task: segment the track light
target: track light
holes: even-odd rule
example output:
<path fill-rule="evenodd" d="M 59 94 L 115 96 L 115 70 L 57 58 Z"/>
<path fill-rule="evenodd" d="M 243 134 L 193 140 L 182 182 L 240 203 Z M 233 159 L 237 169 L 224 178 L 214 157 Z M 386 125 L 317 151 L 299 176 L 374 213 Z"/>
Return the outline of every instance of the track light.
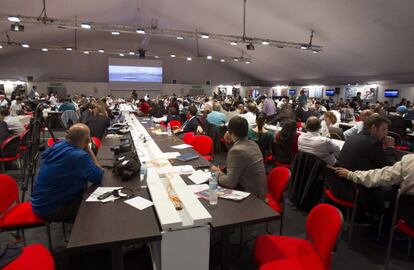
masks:
<path fill-rule="evenodd" d="M 103 53 L 106 52 L 102 49 L 99 49 L 98 51 L 99 53 Z"/>
<path fill-rule="evenodd" d="M 312 53 L 316 53 L 315 54 L 320 52 L 317 50 L 312 50 Z"/>
<path fill-rule="evenodd" d="M 263 42 L 262 40 L 262 45 L 266 45 L 266 46 L 270 44 L 269 42 L 264 40 Z"/>
<path fill-rule="evenodd" d="M 171 58 L 175 58 L 177 56 L 173 54 L 170 55 Z"/>
<path fill-rule="evenodd" d="M 31 46 L 28 44 L 22 44 L 21 46 L 24 48 L 29 48 Z"/>
<path fill-rule="evenodd" d="M 8 21 L 13 22 L 20 22 L 20 19 L 16 16 L 9 16 L 8 19 Z"/>
<path fill-rule="evenodd" d="M 114 35 L 120 35 L 120 32 L 116 31 L 112 31 L 111 34 Z"/>
<path fill-rule="evenodd" d="M 41 51 L 46 52 L 48 52 L 48 49 L 46 48 L 42 48 Z"/>
<path fill-rule="evenodd" d="M 4 48 L 2 47 L 4 46 L 0 45 L 0 49 Z"/>
<path fill-rule="evenodd" d="M 24 30 L 24 26 L 20 24 L 17 22 L 11 25 L 11 31 L 16 32 L 23 32 Z"/>
<path fill-rule="evenodd" d="M 137 28 L 136 33 L 141 34 L 145 34 L 146 33 L 144 29 L 138 29 Z"/>
<path fill-rule="evenodd" d="M 176 39 L 179 40 L 183 40 L 185 38 L 181 36 L 177 36 Z"/>
<path fill-rule="evenodd" d="M 70 47 L 66 47 L 65 50 L 67 51 L 71 51 L 74 50 Z"/>
<path fill-rule="evenodd" d="M 129 55 L 135 55 L 135 53 L 131 51 L 130 53 L 129 51 Z"/>
<path fill-rule="evenodd" d="M 209 37 L 209 34 L 205 33 L 201 33 L 201 38 L 206 39 L 210 38 Z"/>
<path fill-rule="evenodd" d="M 239 45 L 238 44 L 237 42 L 230 42 L 230 45 L 235 46 Z"/>
<path fill-rule="evenodd" d="M 238 62 L 240 60 L 238 58 L 234 58 L 233 61 Z"/>
<path fill-rule="evenodd" d="M 255 49 L 254 45 L 250 42 L 250 43 L 246 45 L 247 50 L 255 50 Z"/>
<path fill-rule="evenodd" d="M 84 29 L 88 30 L 91 29 L 91 25 L 87 23 L 81 23 L 81 28 Z"/>
<path fill-rule="evenodd" d="M 125 55 L 123 53 L 119 53 L 119 56 L 123 57 Z"/>
<path fill-rule="evenodd" d="M 209 55 L 206 57 L 208 60 L 211 60 L 213 57 Z"/>
<path fill-rule="evenodd" d="M 225 59 L 221 59 L 220 62 L 225 62 L 226 60 Z"/>
<path fill-rule="evenodd" d="M 154 58 L 158 59 L 160 57 L 157 55 L 155 55 Z"/>
<path fill-rule="evenodd" d="M 191 61 L 193 59 L 191 57 L 187 57 L 187 61 Z"/>
<path fill-rule="evenodd" d="M 307 45 L 302 44 L 300 48 L 300 49 L 305 50 L 306 50 L 308 49 Z"/>
<path fill-rule="evenodd" d="M 247 64 L 248 64 L 252 63 L 249 61 L 244 62 Z"/>
<path fill-rule="evenodd" d="M 86 54 L 89 54 L 89 51 L 85 51 L 82 53 Z"/>

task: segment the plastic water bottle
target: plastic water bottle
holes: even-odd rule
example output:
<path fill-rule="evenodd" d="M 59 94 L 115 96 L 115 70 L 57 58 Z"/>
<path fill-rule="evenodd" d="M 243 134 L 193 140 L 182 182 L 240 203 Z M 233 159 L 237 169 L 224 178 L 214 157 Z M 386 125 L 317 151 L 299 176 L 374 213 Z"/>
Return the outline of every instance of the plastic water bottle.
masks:
<path fill-rule="evenodd" d="M 167 132 L 168 136 L 172 136 L 172 132 L 170 123 L 168 123 L 167 128 Z"/>
<path fill-rule="evenodd" d="M 153 116 L 151 116 L 150 119 L 150 127 L 153 128 Z"/>
<path fill-rule="evenodd" d="M 218 193 L 217 188 L 218 184 L 217 181 L 217 177 L 216 173 L 211 173 L 211 177 L 209 179 L 209 205 L 213 207 L 217 205 L 218 201 Z"/>
<path fill-rule="evenodd" d="M 142 162 L 140 170 L 140 187 L 143 188 L 147 188 L 147 166 L 145 162 Z"/>

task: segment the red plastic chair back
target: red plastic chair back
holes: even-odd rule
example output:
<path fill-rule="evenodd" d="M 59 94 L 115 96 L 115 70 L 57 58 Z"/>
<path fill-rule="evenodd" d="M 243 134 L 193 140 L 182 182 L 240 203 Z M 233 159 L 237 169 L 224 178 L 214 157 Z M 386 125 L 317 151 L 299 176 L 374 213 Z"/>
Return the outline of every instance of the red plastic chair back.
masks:
<path fill-rule="evenodd" d="M 169 122 L 169 123 L 171 127 L 172 128 L 181 127 L 182 124 L 181 123 L 179 120 L 172 120 L 170 121 Z"/>
<path fill-rule="evenodd" d="M 273 169 L 272 169 L 267 178 L 267 187 L 269 192 L 274 200 L 281 205 L 284 203 L 282 201 L 283 197 L 283 193 L 285 190 L 287 186 L 289 180 L 290 174 L 290 170 L 286 168 L 282 167 L 277 167 Z"/>
<path fill-rule="evenodd" d="M 193 144 L 192 143 L 194 150 L 196 150 L 199 154 L 204 155 L 210 155 L 212 154 L 213 146 L 213 140 L 209 137 L 205 135 L 198 135 L 194 137 Z"/>
<path fill-rule="evenodd" d="M 296 123 L 297 129 L 301 129 L 302 127 L 302 125 L 301 121 L 297 121 Z"/>
<path fill-rule="evenodd" d="M 20 137 L 20 140 L 21 146 L 27 146 L 27 142 L 29 138 L 30 134 L 30 130 L 28 129 L 27 129 L 21 133 L 19 137 Z"/>
<path fill-rule="evenodd" d="M 8 210 L 13 205 L 19 201 L 18 196 L 18 187 L 16 182 L 13 178 L 8 175 L 4 174 L 0 174 L 0 216 Z"/>
<path fill-rule="evenodd" d="M 360 122 L 361 120 L 360 116 L 359 115 L 355 115 L 355 122 Z"/>
<path fill-rule="evenodd" d="M 101 141 L 100 139 L 96 137 L 92 137 L 91 139 L 93 143 L 96 147 L 98 149 L 99 149 L 101 145 Z"/>
<path fill-rule="evenodd" d="M 306 228 L 307 240 L 311 242 L 314 246 L 320 257 L 324 263 L 327 269 L 330 269 L 332 253 L 334 250 L 336 245 L 337 239 L 340 234 L 343 221 L 343 217 L 340 211 L 335 207 L 331 205 L 327 204 L 317 204 L 310 212 L 307 218 L 306 223 Z"/>
<path fill-rule="evenodd" d="M 184 142 L 185 143 L 191 145 L 193 145 L 194 137 L 195 139 L 195 134 L 192 132 L 188 132 L 183 135 L 182 139 Z"/>
<path fill-rule="evenodd" d="M 54 145 L 55 143 L 61 141 L 58 139 L 57 138 L 55 142 L 53 139 L 54 138 L 49 138 L 47 142 L 48 147 L 50 147 Z"/>
<path fill-rule="evenodd" d="M 20 154 L 20 144 L 21 144 L 19 136 L 12 136 L 3 141 L 3 142 L 1 146 L 1 153 L 2 157 L 7 158 L 18 158 Z"/>

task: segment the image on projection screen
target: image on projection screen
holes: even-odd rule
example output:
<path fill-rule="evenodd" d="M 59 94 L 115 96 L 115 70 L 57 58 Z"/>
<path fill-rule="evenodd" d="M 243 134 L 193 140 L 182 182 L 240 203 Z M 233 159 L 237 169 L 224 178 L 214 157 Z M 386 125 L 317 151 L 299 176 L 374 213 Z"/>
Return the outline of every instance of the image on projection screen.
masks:
<path fill-rule="evenodd" d="M 134 66 L 127 66 L 109 65 L 109 82 L 147 82 L 162 83 L 162 71 L 163 73 L 162 67 L 156 67 Z"/>

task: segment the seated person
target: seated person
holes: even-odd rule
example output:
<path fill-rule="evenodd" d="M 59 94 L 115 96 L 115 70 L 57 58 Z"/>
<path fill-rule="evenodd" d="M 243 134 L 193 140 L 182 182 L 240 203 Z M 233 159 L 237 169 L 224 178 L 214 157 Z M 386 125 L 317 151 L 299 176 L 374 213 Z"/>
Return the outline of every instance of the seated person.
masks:
<path fill-rule="evenodd" d="M 190 105 L 192 106 L 189 106 L 189 110 L 190 118 L 182 125 L 180 129 L 175 130 L 174 133 L 181 133 L 194 132 L 195 134 L 200 133 L 202 133 L 203 129 L 201 127 L 201 123 L 197 116 L 197 109 L 194 105 Z"/>
<path fill-rule="evenodd" d="M 178 110 L 174 107 L 176 106 L 170 106 L 168 109 L 168 114 L 165 121 L 165 124 L 168 124 L 170 121 L 175 120 L 180 121 L 181 123 L 181 119 L 178 113 Z"/>
<path fill-rule="evenodd" d="M 275 139 L 272 151 L 274 161 L 284 164 L 290 164 L 293 160 L 298 151 L 298 139 L 299 135 L 296 131 L 297 128 L 296 121 L 292 120 L 287 120 L 282 123 L 282 130 L 275 134 Z"/>
<path fill-rule="evenodd" d="M 90 130 L 91 137 L 96 137 L 102 140 L 107 130 L 107 129 L 110 125 L 110 120 L 108 116 L 107 117 L 107 112 L 103 104 L 102 103 L 98 103 L 94 105 L 93 106 L 92 111 L 93 113 L 88 118 L 85 123 L 89 128 Z"/>
<path fill-rule="evenodd" d="M 66 98 L 64 103 L 63 103 L 59 106 L 58 111 L 62 111 L 63 112 L 67 110 L 71 110 L 76 111 L 76 107 L 75 106 L 70 98 Z"/>
<path fill-rule="evenodd" d="M 343 168 L 336 168 L 336 172 L 341 176 L 356 183 L 361 184 L 368 188 L 384 186 L 390 186 L 400 184 L 400 196 L 398 210 L 398 218 L 402 218 L 412 227 L 414 227 L 414 154 L 410 154 L 403 156 L 402 160 L 396 163 L 392 166 L 387 166 L 380 169 L 374 169 L 366 171 L 357 170 L 353 172 Z"/>
<path fill-rule="evenodd" d="M 70 127 L 67 134 L 67 139 L 55 144 L 42 153 L 41 158 L 41 166 L 35 181 L 34 189 L 31 198 L 33 211 L 42 219 L 46 221 L 56 222 L 63 221 L 73 221 L 75 218 L 82 199 L 83 193 L 88 181 L 100 185 L 104 171 L 100 166 L 97 159 L 89 146 L 90 138 L 90 133 L 89 129 L 86 125 L 78 123 Z"/>
<path fill-rule="evenodd" d="M 321 132 L 323 136 L 325 136 L 329 137 L 329 128 L 332 127 L 339 127 L 339 125 L 337 123 L 337 119 L 334 113 L 330 112 L 331 111 L 326 111 L 321 118 L 323 118 L 323 120 L 321 122 Z"/>
<path fill-rule="evenodd" d="M 0 145 L 2 144 L 4 140 L 5 140 L 9 137 L 12 136 L 12 132 L 9 129 L 7 124 L 4 120 L 4 119 L 8 114 L 8 110 L 4 108 L 1 108 L 0 111 Z"/>
<path fill-rule="evenodd" d="M 9 104 L 4 94 L 0 94 L 0 108 L 8 108 Z"/>
<path fill-rule="evenodd" d="M 411 120 L 406 120 L 404 117 L 407 111 L 407 107 L 403 105 L 398 107 L 396 111 L 398 113 L 391 115 L 388 116 L 391 122 L 388 130 L 397 134 L 402 138 L 405 138 L 407 128 L 408 129 L 412 130 L 413 126 L 413 125 Z"/>
<path fill-rule="evenodd" d="M 356 123 L 353 127 L 347 130 L 343 133 L 346 141 L 349 138 L 362 132 L 364 123 L 368 118 L 368 117 L 372 115 L 372 111 L 368 109 L 363 111 L 359 114 L 361 121 L 357 122 Z"/>
<path fill-rule="evenodd" d="M 147 115 L 148 114 L 150 110 L 150 106 L 144 99 L 140 99 L 139 106 L 138 106 L 140 111 L 143 115 Z"/>
<path fill-rule="evenodd" d="M 4 120 L 7 124 L 9 132 L 10 130 L 11 135 L 18 135 L 22 134 L 25 130 L 25 129 L 23 125 L 17 117 L 9 116 L 10 112 L 6 109 L 1 109 L 0 113 L 3 117 L 3 122 Z"/>
<path fill-rule="evenodd" d="M 22 104 L 22 98 L 18 96 L 17 95 L 16 99 L 11 102 L 10 110 L 10 114 L 11 116 L 15 116 L 19 115 L 24 114 L 24 110 Z"/>
<path fill-rule="evenodd" d="M 160 118 L 167 114 L 167 112 L 164 107 L 163 100 L 159 100 L 157 104 L 155 104 L 151 105 L 151 108 L 149 112 L 149 116 L 151 116 L 155 118 Z"/>
<path fill-rule="evenodd" d="M 262 113 L 257 117 L 256 122 L 256 127 L 254 128 L 249 128 L 248 135 L 248 139 L 256 142 L 261 150 L 263 157 L 266 157 L 271 151 L 271 149 L 272 143 L 274 139 L 274 135 L 266 130 L 265 128 L 264 130 L 264 125 L 266 120 L 266 116 Z"/>
<path fill-rule="evenodd" d="M 230 121 L 228 125 L 228 130 L 225 135 L 225 138 L 228 144 L 232 145 L 228 153 L 226 161 L 227 169 L 227 173 L 225 174 L 221 172 L 219 168 L 212 166 L 211 171 L 218 174 L 218 184 L 225 187 L 230 188 L 241 189 L 256 195 L 258 197 L 263 200 L 265 199 L 266 183 L 266 174 L 261 151 L 256 143 L 247 139 L 248 129 L 248 125 L 247 120 L 239 116 L 235 116 Z"/>
<path fill-rule="evenodd" d="M 227 118 L 225 114 L 222 112 L 221 111 L 221 105 L 217 102 L 215 102 L 212 109 L 214 110 L 208 114 L 207 117 L 207 121 L 211 124 L 213 124 L 217 126 L 222 126 L 227 122 Z"/>
<path fill-rule="evenodd" d="M 327 165 L 333 166 L 336 162 L 336 158 L 339 154 L 340 150 L 339 146 L 335 144 L 328 138 L 320 135 L 321 124 L 318 118 L 314 116 L 312 116 L 307 119 L 306 124 L 306 132 L 301 135 L 298 140 L 298 150 L 312 154 L 323 160 Z"/>
<path fill-rule="evenodd" d="M 255 103 L 251 102 L 247 104 L 247 113 L 243 114 L 240 114 L 240 116 L 246 119 L 250 127 L 254 126 L 256 123 L 256 107 Z"/>

